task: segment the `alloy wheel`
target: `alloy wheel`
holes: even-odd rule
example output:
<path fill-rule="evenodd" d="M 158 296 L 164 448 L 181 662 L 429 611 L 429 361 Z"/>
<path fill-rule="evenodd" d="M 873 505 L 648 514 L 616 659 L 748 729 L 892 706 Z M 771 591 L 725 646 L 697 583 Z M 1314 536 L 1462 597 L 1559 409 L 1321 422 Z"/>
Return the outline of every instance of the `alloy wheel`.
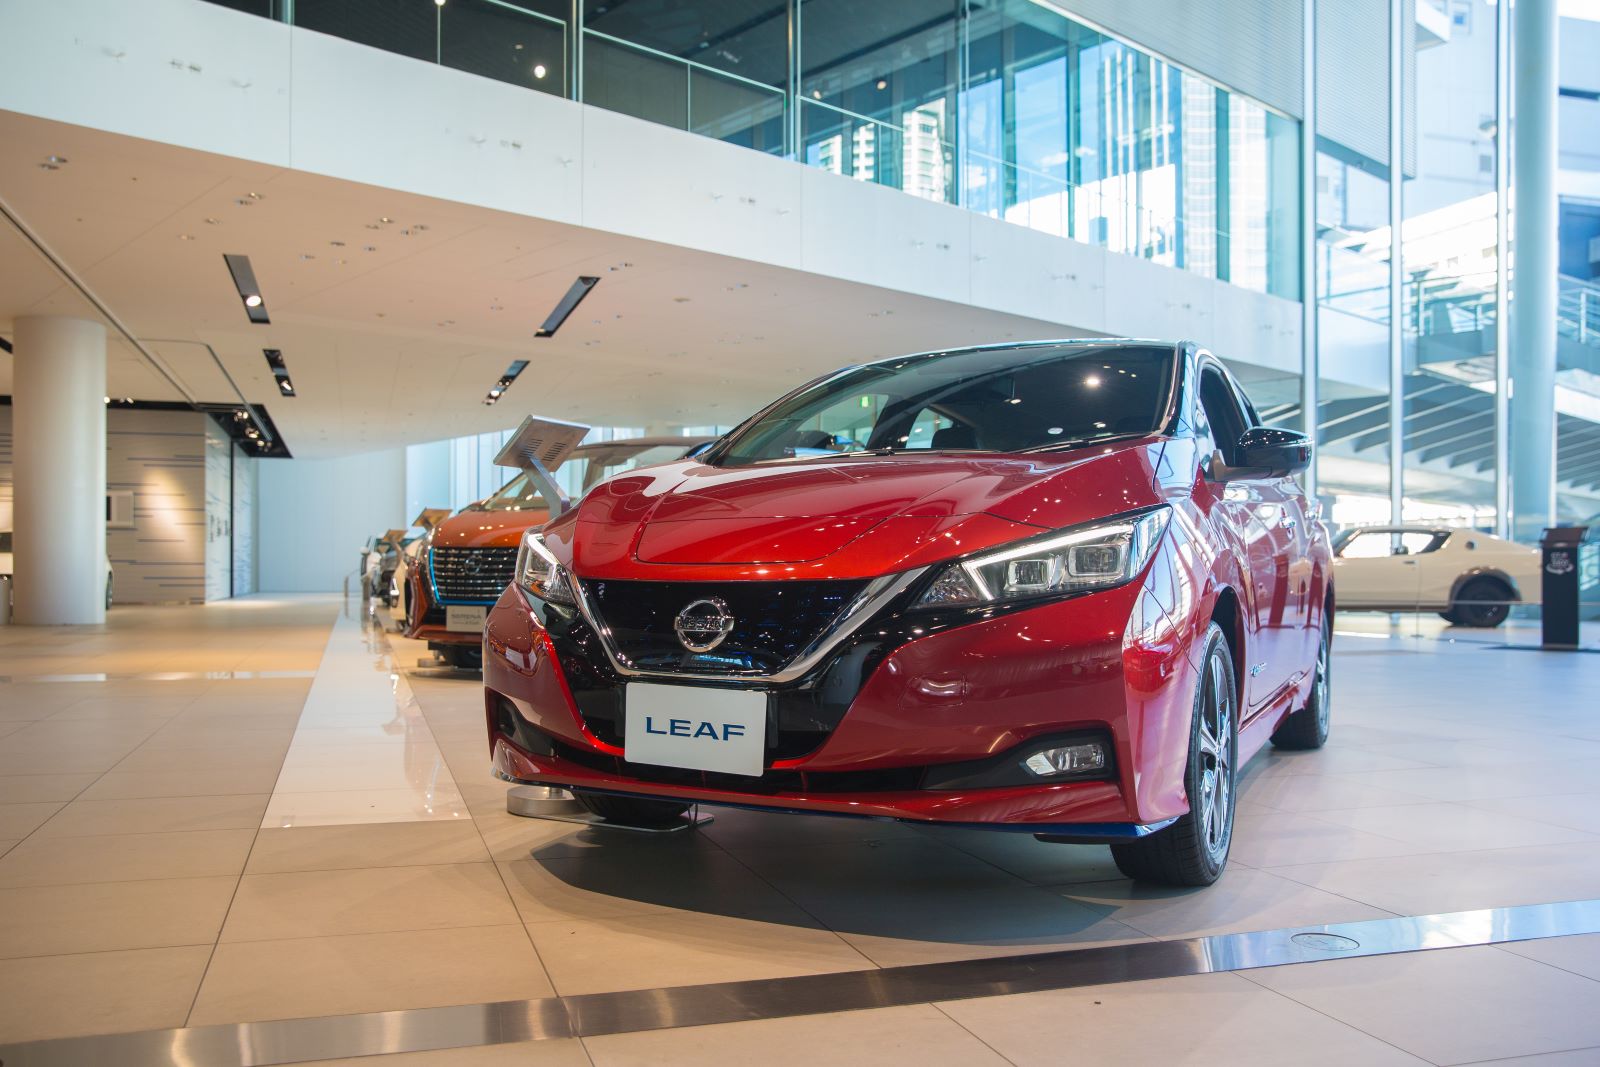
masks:
<path fill-rule="evenodd" d="M 1200 715 L 1199 730 L 1200 785 L 1196 816 L 1207 851 L 1214 862 L 1221 863 L 1226 856 L 1231 836 L 1235 753 L 1234 729 L 1235 697 L 1226 681 L 1226 671 L 1219 661 L 1225 650 L 1215 648 L 1207 661 L 1205 680 L 1206 689 Z"/>
<path fill-rule="evenodd" d="M 1325 735 L 1329 729 L 1331 688 L 1330 675 L 1330 657 L 1331 635 L 1329 625 L 1324 621 L 1321 633 L 1321 640 L 1318 652 L 1314 696 L 1316 703 L 1316 710 L 1318 729 L 1320 733 Z"/>

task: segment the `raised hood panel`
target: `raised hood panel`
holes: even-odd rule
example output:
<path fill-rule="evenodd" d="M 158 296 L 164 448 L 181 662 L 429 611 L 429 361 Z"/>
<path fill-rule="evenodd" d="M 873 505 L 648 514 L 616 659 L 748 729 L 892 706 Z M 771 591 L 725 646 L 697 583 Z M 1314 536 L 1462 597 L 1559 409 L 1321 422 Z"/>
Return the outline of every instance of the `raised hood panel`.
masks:
<path fill-rule="evenodd" d="M 595 488 L 574 512 L 552 524 L 546 536 L 568 547 L 576 571 L 583 576 L 704 579 L 874 576 L 925 564 L 1155 503 L 1154 471 L 1163 443 L 1146 439 L 1067 454 L 1019 458 L 988 456 L 871 457 L 727 470 L 688 461 L 626 474 Z"/>
<path fill-rule="evenodd" d="M 440 524 L 434 536 L 433 545 L 437 547 L 498 547 L 518 545 L 524 530 L 542 525 L 548 519 L 548 512 L 541 509 L 527 509 L 512 511 L 467 511 L 451 517 Z"/>

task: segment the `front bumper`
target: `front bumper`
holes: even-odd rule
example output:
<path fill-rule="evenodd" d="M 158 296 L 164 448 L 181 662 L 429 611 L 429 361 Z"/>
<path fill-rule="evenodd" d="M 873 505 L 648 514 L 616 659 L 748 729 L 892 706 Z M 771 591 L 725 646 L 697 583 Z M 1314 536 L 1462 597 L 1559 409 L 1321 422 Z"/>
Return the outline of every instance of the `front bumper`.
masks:
<path fill-rule="evenodd" d="M 982 826 L 1089 839 L 1134 838 L 1187 812 L 1182 786 L 1193 697 L 1192 664 L 1174 626 L 1151 626 L 1147 614 L 1160 610 L 1139 583 L 949 626 L 906 629 L 904 616 L 872 620 L 806 678 L 789 686 L 770 686 L 767 772 L 758 778 L 641 765 L 625 760 L 620 719 L 623 685 L 581 616 L 555 611 L 510 587 L 490 612 L 485 635 L 484 680 L 490 749 L 496 773 L 509 780 L 713 804 Z M 1108 739 L 1112 770 L 1101 779 L 973 785 L 964 770 L 997 762 L 1044 739 L 1084 733 Z"/>

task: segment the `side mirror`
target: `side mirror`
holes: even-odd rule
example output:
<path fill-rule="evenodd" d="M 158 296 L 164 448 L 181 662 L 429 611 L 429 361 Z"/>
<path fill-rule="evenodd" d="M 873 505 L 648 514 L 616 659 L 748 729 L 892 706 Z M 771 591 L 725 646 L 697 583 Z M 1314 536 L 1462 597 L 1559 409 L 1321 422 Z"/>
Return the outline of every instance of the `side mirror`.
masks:
<path fill-rule="evenodd" d="M 1240 437 L 1237 448 L 1241 461 L 1240 466 L 1228 466 L 1221 459 L 1220 454 L 1213 457 L 1210 475 L 1213 481 L 1224 482 L 1241 478 L 1279 478 L 1305 471 L 1310 463 L 1312 448 L 1310 438 L 1302 432 L 1272 427 L 1252 427 Z"/>

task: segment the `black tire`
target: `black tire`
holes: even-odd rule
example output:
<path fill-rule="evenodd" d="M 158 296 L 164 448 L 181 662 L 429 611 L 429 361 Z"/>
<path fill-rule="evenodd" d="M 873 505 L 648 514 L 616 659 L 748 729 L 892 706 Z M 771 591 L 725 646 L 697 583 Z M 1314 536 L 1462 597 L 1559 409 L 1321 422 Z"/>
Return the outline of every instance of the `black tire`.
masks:
<path fill-rule="evenodd" d="M 1510 614 L 1510 603 L 1514 598 L 1512 591 L 1499 578 L 1479 577 L 1468 580 L 1457 590 L 1450 612 L 1445 616 L 1456 625 L 1471 628 L 1494 628 L 1503 624 Z"/>
<path fill-rule="evenodd" d="M 1169 827 L 1143 839 L 1110 847 L 1119 871 L 1136 880 L 1176 886 L 1205 886 L 1214 883 L 1225 868 L 1233 830 L 1238 742 L 1239 694 L 1231 651 L 1222 629 L 1213 621 L 1205 635 L 1203 666 L 1196 688 L 1184 782 L 1191 810 Z"/>
<path fill-rule="evenodd" d="M 673 825 L 680 821 L 688 809 L 688 805 L 680 802 L 626 797 L 572 790 L 574 798 L 587 810 L 609 822 L 649 828 L 661 828 Z"/>
<path fill-rule="evenodd" d="M 1329 737 L 1331 705 L 1331 618 L 1324 612 L 1313 684 L 1305 706 L 1292 712 L 1281 722 L 1270 739 L 1275 747 L 1286 750 L 1312 750 L 1322 748 Z"/>

